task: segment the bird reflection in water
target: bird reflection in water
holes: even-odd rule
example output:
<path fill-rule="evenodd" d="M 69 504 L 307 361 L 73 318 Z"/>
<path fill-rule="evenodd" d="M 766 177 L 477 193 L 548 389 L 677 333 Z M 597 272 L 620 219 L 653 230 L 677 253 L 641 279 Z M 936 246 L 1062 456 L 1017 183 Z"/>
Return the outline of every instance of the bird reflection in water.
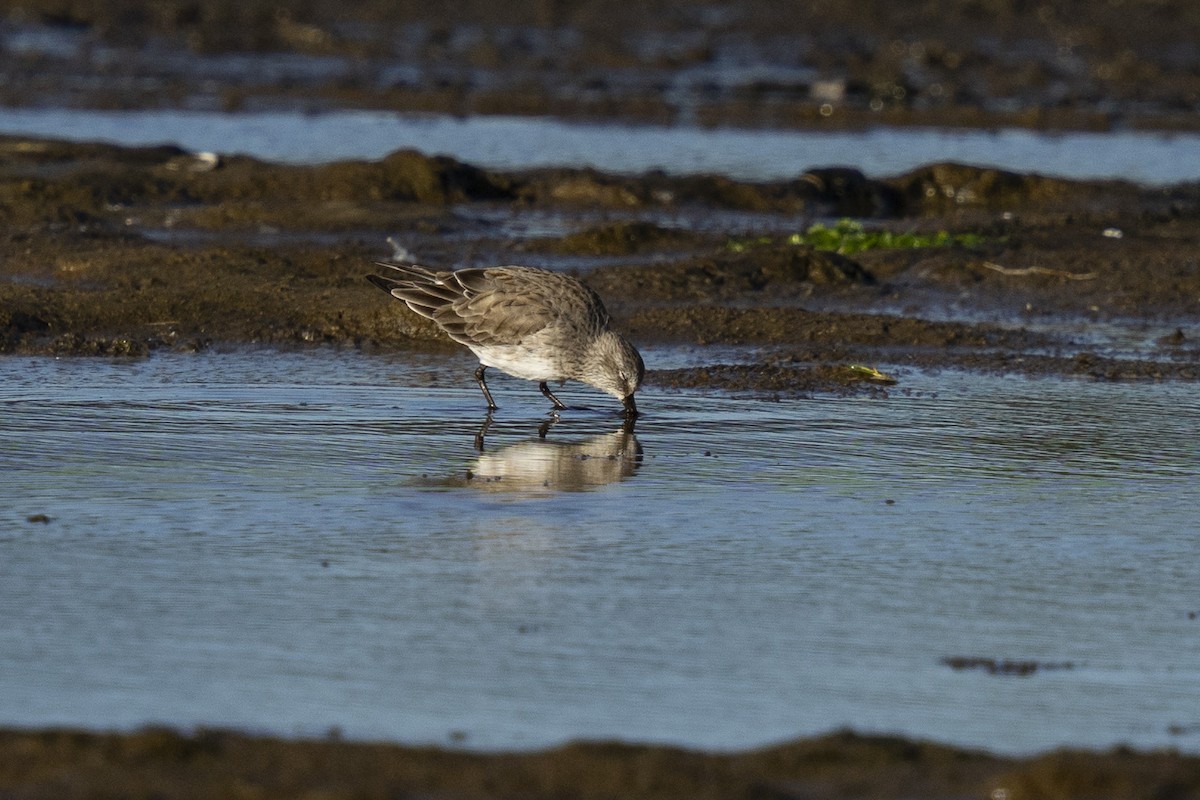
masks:
<path fill-rule="evenodd" d="M 547 438 L 548 431 L 559 419 L 554 414 L 538 428 L 538 438 L 524 441 L 489 450 L 484 441 L 492 421 L 489 414 L 475 438 L 476 448 L 480 453 L 473 467 L 466 474 L 466 484 L 485 490 L 504 493 L 544 494 L 554 492 L 586 491 L 631 477 L 642 464 L 643 451 L 634 433 L 635 419 L 627 418 L 620 429 L 575 442 L 555 441 Z"/>

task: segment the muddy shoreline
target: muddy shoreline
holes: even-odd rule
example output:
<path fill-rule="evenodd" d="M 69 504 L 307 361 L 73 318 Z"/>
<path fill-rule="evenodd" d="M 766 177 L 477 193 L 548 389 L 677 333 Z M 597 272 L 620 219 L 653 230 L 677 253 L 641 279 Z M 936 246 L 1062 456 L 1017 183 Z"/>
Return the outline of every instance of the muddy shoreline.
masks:
<path fill-rule="evenodd" d="M 442 335 L 370 286 L 362 276 L 390 252 L 389 237 L 437 267 L 526 262 L 576 273 L 605 296 L 618 325 L 641 345 L 733 345 L 754 348 L 759 370 L 721 370 L 650 371 L 650 384 L 784 394 L 860 384 L 814 368 L 860 363 L 1118 380 L 1196 380 L 1200 375 L 1200 266 L 1200 184 L 1147 188 L 1120 182 L 1072 181 L 944 162 L 879 180 L 848 169 L 816 169 L 783 183 L 746 183 L 719 177 L 619 176 L 572 168 L 497 173 L 445 158 L 401 150 L 377 162 L 343 162 L 311 167 L 268 163 L 245 157 L 198 157 L 172 147 L 134 148 L 7 137 L 0 139 L 0 198 L 5 266 L 0 288 L 0 352 L 51 355 L 144 356 L 158 349 L 199 350 L 219 343 L 345 347 L 365 351 L 448 348 Z M 1141 342 L 1130 352 L 1091 332 L 1116 328 Z M 861 220 L 842 230 L 808 221 L 843 217 Z M 744 229 L 756 214 L 775 227 L 766 233 Z"/>
<path fill-rule="evenodd" d="M 453 10 L 416 3 L 337 3 L 319 0 L 283 7 L 260 0 L 212 5 L 173 0 L 150 4 L 125 0 L 87 4 L 40 0 L 5 0 L 0 8 L 0 105 L 49 105 L 100 108 L 192 108 L 218 110 L 373 108 L 411 112 L 538 115 L 573 119 L 736 127 L 837 128 L 882 125 L 998 126 L 1085 130 L 1197 130 L 1200 126 L 1200 11 L 1182 0 L 1037 3 L 961 0 L 916 7 L 877 0 L 780 5 L 767 0 L 727 4 L 648 2 L 620 9 L 592 0 L 547 3 L 522 0 L 497 7 L 473 0 L 454 4 Z"/>
<path fill-rule="evenodd" d="M 1065 750 L 1029 758 L 1011 758 L 890 737 L 841 732 L 745 752 L 717 754 L 663 746 L 581 742 L 541 752 L 482 754 L 459 750 L 323 740 L 283 740 L 217 730 L 182 733 L 162 728 L 123 734 L 56 729 L 38 731 L 0 730 L 0 794 L 13 800 L 40 798 L 136 797 L 177 798 L 372 798 L 426 796 L 465 798 L 521 797 L 532 798 L 835 798 L 844 797 L 925 798 L 1002 797 L 1017 800 L 1084 798 L 1200 797 L 1200 759 L 1171 752 L 1137 752 L 1121 748 L 1102 754 Z"/>

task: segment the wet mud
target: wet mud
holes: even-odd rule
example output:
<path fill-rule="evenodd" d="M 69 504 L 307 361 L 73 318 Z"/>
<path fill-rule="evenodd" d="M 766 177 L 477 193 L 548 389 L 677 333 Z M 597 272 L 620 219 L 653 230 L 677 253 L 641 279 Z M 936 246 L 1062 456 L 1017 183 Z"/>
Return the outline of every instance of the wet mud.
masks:
<path fill-rule="evenodd" d="M 649 372 L 651 384 L 769 394 L 878 389 L 835 368 L 854 363 L 1076 376 L 1099 380 L 1196 380 L 1200 369 L 1200 185 L 1146 188 L 1120 182 L 1076 182 L 954 164 L 936 164 L 878 181 L 846 169 L 817 169 L 786 182 L 749 183 L 714 177 L 623 176 L 564 169 L 501 173 L 403 150 L 376 162 L 343 162 L 312 167 L 274 164 L 243 157 L 196 155 L 169 147 L 137 148 L 0 138 L 0 214 L 4 263 L 0 291 L 0 352 L 140 357 L 159 348 L 198 350 L 217 344 L 330 345 L 367 350 L 453 347 L 431 325 L 378 293 L 362 277 L 399 242 L 435 267 L 527 262 L 577 273 L 605 297 L 617 325 L 641 345 L 742 345 L 756 347 L 758 365 Z M 803 235 L 813 219 L 859 218 L 863 236 L 896 232 L 883 246 L 813 246 Z M 1131 352 L 1087 335 L 1108 325 L 1145 340 Z"/>
<path fill-rule="evenodd" d="M 282 5 L 264 0 L 215 4 L 180 0 L 72 3 L 55 0 L 0 1 L 0 102 L 9 105 L 45 104 L 119 108 L 173 107 L 229 110 L 367 108 L 461 114 L 521 114 L 678 124 L 803 127 L 921 124 L 985 127 L 998 125 L 1105 130 L 1125 126 L 1196 129 L 1200 119 L 1200 9 L 1185 0 L 1027 3 L 1016 0 L 957 0 L 917 6 L 873 0 L 786 4 L 760 0 L 730 4 L 654 1 L 617 7 L 597 0 L 515 1 L 500 7 L 478 0 L 452 4 L 335 2 L 328 0 Z"/>
<path fill-rule="evenodd" d="M 384 798 L 418 796 L 465 798 L 811 798 L 865 797 L 906 798 L 1005 797 L 1013 800 L 1169 797 L 1200 797 L 1200 759 L 1171 752 L 1136 752 L 1120 748 L 1106 753 L 1059 751 L 1028 759 L 1006 758 L 922 742 L 840 733 L 745 752 L 712 754 L 667 747 L 608 743 L 574 744 L 543 752 L 487 755 L 456 750 L 359 743 L 268 739 L 215 730 L 183 734 L 159 728 L 128 734 L 97 734 L 66 730 L 0 731 L 0 792 L 12 799 L 106 797 L 207 798 Z"/>

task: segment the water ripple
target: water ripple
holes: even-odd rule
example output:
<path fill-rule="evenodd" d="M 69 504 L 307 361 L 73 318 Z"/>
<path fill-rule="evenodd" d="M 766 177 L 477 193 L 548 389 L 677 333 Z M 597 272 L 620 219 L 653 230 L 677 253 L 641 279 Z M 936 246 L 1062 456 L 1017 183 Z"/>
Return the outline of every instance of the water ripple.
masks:
<path fill-rule="evenodd" d="M 636 432 L 626 432 L 612 399 L 569 386 L 575 408 L 552 420 L 536 387 L 498 375 L 493 389 L 503 405 L 489 426 L 466 360 L 428 357 L 369 358 L 354 353 L 250 351 L 220 354 L 162 354 L 134 362 L 0 358 L 0 610 L 0 718 L 8 724 L 78 724 L 106 728 L 156 721 L 313 733 L 338 724 L 349 736 L 435 742 L 461 728 L 478 747 L 529 747 L 584 737 L 670 741 L 702 747 L 742 747 L 845 725 L 1009 750 L 1126 743 L 1200 750 L 1200 737 L 1177 736 L 1181 708 L 1200 708 L 1200 651 L 1178 645 L 1195 635 L 1195 508 L 1200 506 L 1200 404 L 1189 385 L 1103 383 L 909 372 L 887 398 L 818 398 L 771 402 L 692 392 L 645 391 Z M 1072 669 L 1015 680 L 951 670 L 941 660 L 954 656 L 1073 662 Z"/>

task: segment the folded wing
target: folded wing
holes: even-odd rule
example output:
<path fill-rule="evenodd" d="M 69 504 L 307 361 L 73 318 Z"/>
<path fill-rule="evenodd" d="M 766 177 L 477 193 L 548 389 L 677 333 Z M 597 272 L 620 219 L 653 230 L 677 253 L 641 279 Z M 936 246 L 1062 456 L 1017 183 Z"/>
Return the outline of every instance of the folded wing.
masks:
<path fill-rule="evenodd" d="M 467 346 L 518 345 L 555 324 L 578 325 L 577 320 L 587 320 L 589 328 L 596 332 L 608 326 L 608 316 L 598 295 L 572 278 L 543 270 L 520 267 L 469 268 L 453 272 L 436 272 L 417 265 L 379 263 L 397 272 L 397 277 L 367 276 L 372 282 L 406 304 L 413 311 L 432 320 L 454 340 Z"/>

